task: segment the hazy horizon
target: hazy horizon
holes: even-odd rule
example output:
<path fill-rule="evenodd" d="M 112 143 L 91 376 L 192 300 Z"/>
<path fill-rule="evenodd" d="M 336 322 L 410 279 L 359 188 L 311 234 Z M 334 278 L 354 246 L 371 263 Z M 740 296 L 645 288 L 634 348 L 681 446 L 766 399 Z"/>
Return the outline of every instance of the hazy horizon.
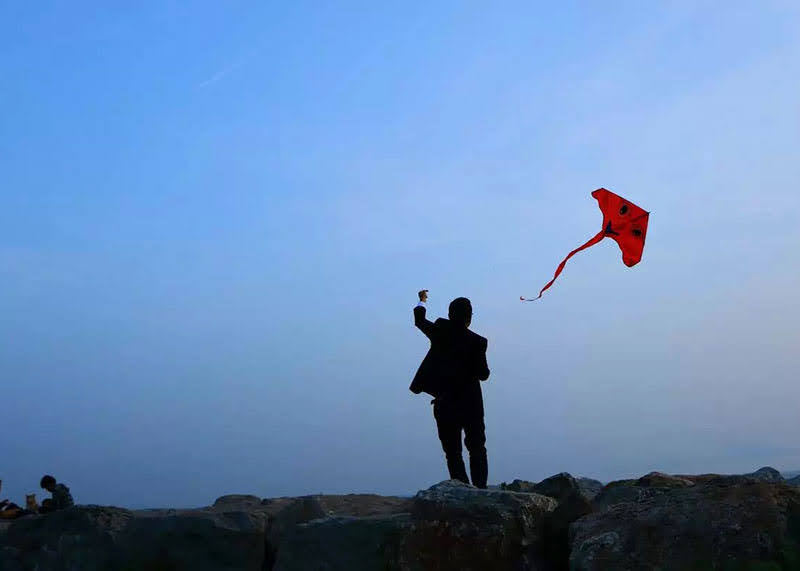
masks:
<path fill-rule="evenodd" d="M 0 191 L 0 373 L 6 428 L 0 437 L 2 497 L 21 503 L 47 472 L 69 485 L 77 502 L 141 507 L 205 505 L 227 492 L 272 496 L 355 492 L 409 494 L 448 477 L 428 398 L 411 394 L 407 387 L 429 344 L 411 322 L 418 289 L 430 289 L 429 314 L 444 315 L 451 298 L 467 295 L 475 308 L 472 328 L 489 339 L 490 380 L 484 384 L 490 485 L 516 478 L 536 480 L 564 471 L 605 481 L 659 471 L 743 473 L 768 465 L 784 470 L 800 470 L 798 369 L 800 258 L 800 8 L 792 2 L 678 2 L 601 2 L 398 5 L 144 2 L 128 8 L 95 3 L 29 5 L 0 3 L 0 170 L 5 175 Z M 523 304 L 518 297 L 537 294 L 564 255 L 599 231 L 602 217 L 590 192 L 604 186 L 652 212 L 643 262 L 628 269 L 611 239 L 575 256 L 541 301 Z"/>

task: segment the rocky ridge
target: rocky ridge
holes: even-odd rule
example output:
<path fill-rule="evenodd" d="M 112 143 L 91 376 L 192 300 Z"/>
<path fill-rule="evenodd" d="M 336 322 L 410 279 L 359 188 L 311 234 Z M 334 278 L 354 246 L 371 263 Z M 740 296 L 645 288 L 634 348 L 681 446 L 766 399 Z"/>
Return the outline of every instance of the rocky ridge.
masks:
<path fill-rule="evenodd" d="M 189 570 L 305 571 L 310 570 L 532 570 L 747 569 L 800 569 L 800 490 L 769 467 L 741 476 L 648 474 L 638 479 L 617 481 L 606 484 L 561 473 L 536 483 L 519 480 L 485 491 L 454 481 L 444 481 L 409 498 L 359 494 L 265 499 L 247 495 L 222 496 L 209 507 L 190 510 L 129 510 L 107 506 L 79 506 L 45 516 L 26 516 L 0 531 L 0 569 L 12 571 Z"/>

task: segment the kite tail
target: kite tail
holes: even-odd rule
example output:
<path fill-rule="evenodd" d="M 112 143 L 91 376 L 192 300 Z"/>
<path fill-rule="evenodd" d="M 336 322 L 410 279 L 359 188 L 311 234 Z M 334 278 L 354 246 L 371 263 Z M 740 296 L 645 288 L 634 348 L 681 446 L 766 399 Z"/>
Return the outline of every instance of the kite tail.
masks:
<path fill-rule="evenodd" d="M 529 299 L 521 296 L 520 301 L 533 301 L 538 300 L 547 289 L 550 288 L 561 272 L 570 258 L 577 253 L 587 248 L 596 244 L 603 239 L 606 231 L 602 230 L 600 232 L 580 247 L 570 252 L 562 262 L 558 266 L 553 278 L 541 290 L 538 297 Z"/>

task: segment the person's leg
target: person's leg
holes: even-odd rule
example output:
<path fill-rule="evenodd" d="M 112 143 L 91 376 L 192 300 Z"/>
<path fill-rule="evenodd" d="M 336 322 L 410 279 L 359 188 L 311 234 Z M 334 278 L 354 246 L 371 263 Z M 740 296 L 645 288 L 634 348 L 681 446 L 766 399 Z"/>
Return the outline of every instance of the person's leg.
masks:
<path fill-rule="evenodd" d="M 451 479 L 459 480 L 465 483 L 469 483 L 462 455 L 461 438 L 461 426 L 458 420 L 458 415 L 454 414 L 453 408 L 446 403 L 438 400 L 434 402 L 434 416 L 436 420 L 438 433 L 441 444 L 446 457 L 449 474 Z"/>
<path fill-rule="evenodd" d="M 487 486 L 488 474 L 488 463 L 485 445 L 486 440 L 485 435 L 485 427 L 483 413 L 483 407 L 473 406 L 464 411 L 465 415 L 463 424 L 465 435 L 464 444 L 469 452 L 470 460 L 470 471 L 473 485 L 484 490 Z"/>

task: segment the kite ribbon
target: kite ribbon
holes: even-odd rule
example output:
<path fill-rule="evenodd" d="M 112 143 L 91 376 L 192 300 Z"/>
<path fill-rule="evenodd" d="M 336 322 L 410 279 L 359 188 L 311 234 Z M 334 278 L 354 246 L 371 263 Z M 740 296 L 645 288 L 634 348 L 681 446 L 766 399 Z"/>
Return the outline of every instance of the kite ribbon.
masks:
<path fill-rule="evenodd" d="M 577 253 L 600 242 L 605 236 L 605 230 L 601 230 L 600 232 L 584 244 L 578 248 L 569 253 L 563 261 L 558 266 L 552 280 L 545 285 L 541 290 L 538 297 L 529 299 L 521 296 L 520 301 L 535 301 L 542 297 L 542 294 L 552 285 L 564 268 L 568 260 Z"/>

